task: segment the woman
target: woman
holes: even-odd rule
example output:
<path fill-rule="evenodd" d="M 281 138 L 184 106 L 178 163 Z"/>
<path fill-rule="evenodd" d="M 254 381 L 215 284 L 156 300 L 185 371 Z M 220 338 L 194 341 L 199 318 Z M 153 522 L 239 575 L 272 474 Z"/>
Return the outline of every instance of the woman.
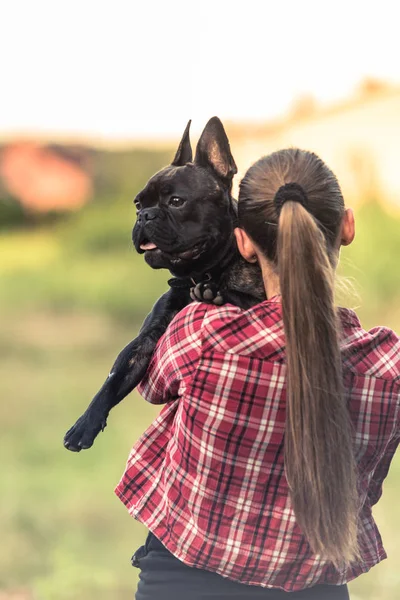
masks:
<path fill-rule="evenodd" d="M 239 249 L 245 260 L 260 262 L 267 300 L 245 312 L 233 306 L 212 307 L 202 303 L 188 305 L 175 319 L 160 342 L 142 386 L 141 393 L 151 403 L 167 403 L 158 417 L 134 447 L 124 475 L 116 491 L 132 515 L 151 530 L 145 545 L 134 555 L 134 563 L 141 571 L 136 600 L 182 598 L 348 599 L 347 583 L 386 557 L 370 508 L 381 496 L 382 484 L 399 441 L 400 339 L 385 327 L 364 332 L 354 312 L 334 307 L 334 273 L 341 245 L 350 244 L 354 237 L 353 211 L 346 209 L 336 177 L 315 154 L 290 148 L 263 158 L 250 168 L 241 183 L 238 209 L 239 227 L 235 231 Z"/>

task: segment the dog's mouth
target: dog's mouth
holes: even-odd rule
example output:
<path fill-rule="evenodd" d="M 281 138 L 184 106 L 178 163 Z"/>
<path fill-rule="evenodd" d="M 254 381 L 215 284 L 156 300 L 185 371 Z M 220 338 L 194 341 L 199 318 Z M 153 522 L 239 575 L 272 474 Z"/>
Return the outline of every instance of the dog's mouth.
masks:
<path fill-rule="evenodd" d="M 153 254 L 162 254 L 167 260 L 173 264 L 178 264 L 183 261 L 190 261 L 197 260 L 203 253 L 205 249 L 206 242 L 200 243 L 195 245 L 189 249 L 179 252 L 175 253 L 171 253 L 163 251 L 154 243 L 147 240 L 145 240 L 139 246 L 140 250 L 146 254 L 149 253 L 148 255 Z"/>

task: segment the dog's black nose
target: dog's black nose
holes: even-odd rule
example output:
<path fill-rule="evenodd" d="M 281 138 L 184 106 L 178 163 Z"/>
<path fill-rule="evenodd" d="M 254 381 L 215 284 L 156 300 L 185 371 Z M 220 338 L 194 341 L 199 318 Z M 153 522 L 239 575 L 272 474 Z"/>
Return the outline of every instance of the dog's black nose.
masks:
<path fill-rule="evenodd" d="M 139 216 L 141 220 L 146 221 L 154 220 L 157 216 L 157 209 L 155 208 L 149 208 L 147 209 L 142 209 Z"/>

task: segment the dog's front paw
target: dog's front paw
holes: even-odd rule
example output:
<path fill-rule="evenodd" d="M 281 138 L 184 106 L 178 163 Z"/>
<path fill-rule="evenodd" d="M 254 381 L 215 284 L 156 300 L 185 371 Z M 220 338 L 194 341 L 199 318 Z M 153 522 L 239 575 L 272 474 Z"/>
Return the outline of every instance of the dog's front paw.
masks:
<path fill-rule="evenodd" d="M 192 300 L 205 302 L 206 303 L 218 305 L 222 305 L 224 301 L 223 297 L 215 284 L 210 280 L 201 282 L 194 286 L 190 291 L 190 295 Z"/>
<path fill-rule="evenodd" d="M 107 424 L 106 418 L 102 416 L 95 416 L 85 413 L 77 421 L 74 426 L 69 429 L 64 438 L 64 446 L 69 450 L 75 452 L 79 452 L 83 449 L 87 449 L 91 447 L 96 437 L 100 431 L 103 431 Z"/>

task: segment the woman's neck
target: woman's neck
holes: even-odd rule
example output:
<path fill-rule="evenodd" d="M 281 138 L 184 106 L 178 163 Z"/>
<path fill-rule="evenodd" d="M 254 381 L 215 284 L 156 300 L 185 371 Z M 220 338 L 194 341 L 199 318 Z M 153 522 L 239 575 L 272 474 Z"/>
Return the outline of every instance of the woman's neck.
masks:
<path fill-rule="evenodd" d="M 281 291 L 280 290 L 279 278 L 275 270 L 267 259 L 260 254 L 258 254 L 258 260 L 262 273 L 263 278 L 264 286 L 266 292 L 267 300 L 275 296 L 280 295 Z"/>

